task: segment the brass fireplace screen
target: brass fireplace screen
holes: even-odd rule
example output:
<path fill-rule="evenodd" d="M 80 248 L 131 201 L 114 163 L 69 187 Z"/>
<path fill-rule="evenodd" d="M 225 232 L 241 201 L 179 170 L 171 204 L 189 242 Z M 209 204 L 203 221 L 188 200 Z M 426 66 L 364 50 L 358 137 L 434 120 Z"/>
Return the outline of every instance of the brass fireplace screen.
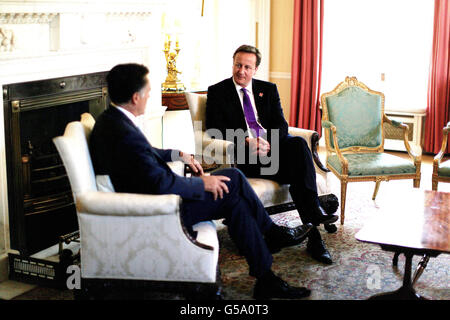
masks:
<path fill-rule="evenodd" d="M 11 248 L 19 251 L 21 255 L 27 256 L 58 243 L 59 237 L 78 230 L 77 218 L 69 182 L 62 162 L 52 141 L 53 137 L 62 135 L 68 122 L 80 120 L 80 115 L 85 112 L 90 112 L 95 118 L 108 106 L 108 99 L 105 80 L 106 72 L 95 73 L 54 79 L 42 80 L 3 86 L 5 125 L 5 138 L 9 213 Z"/>

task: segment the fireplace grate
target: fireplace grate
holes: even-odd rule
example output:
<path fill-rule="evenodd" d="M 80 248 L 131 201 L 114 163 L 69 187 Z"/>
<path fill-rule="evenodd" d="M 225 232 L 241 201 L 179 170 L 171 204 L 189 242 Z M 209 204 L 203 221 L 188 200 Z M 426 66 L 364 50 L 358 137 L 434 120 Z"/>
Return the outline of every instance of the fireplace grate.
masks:
<path fill-rule="evenodd" d="M 4 86 L 5 142 L 7 165 L 7 174 L 11 247 L 20 252 L 20 256 L 25 258 L 56 244 L 61 236 L 78 231 L 78 222 L 71 187 L 62 161 L 52 141 L 53 138 L 63 134 L 67 124 L 72 121 L 79 121 L 81 114 L 89 111 L 95 118 L 107 108 L 109 102 L 106 87 L 106 72 L 13 84 Z M 28 264 L 26 268 L 37 267 L 37 265 Z"/>

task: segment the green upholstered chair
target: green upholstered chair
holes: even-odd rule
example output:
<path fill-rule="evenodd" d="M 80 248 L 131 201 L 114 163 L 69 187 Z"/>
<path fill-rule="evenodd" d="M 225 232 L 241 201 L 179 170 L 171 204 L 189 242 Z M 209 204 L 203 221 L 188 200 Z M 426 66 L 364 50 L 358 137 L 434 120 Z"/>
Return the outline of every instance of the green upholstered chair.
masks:
<path fill-rule="evenodd" d="M 421 157 L 422 151 L 415 153 L 411 148 L 407 139 L 409 129 L 407 125 L 388 119 L 384 112 L 384 93 L 373 91 L 354 77 L 346 77 L 345 81 L 341 82 L 334 90 L 321 95 L 321 102 L 323 111 L 322 118 L 322 125 L 325 130 L 325 140 L 327 152 L 326 166 L 341 180 L 341 224 L 344 224 L 346 191 L 348 182 L 367 181 L 372 181 L 376 183 L 372 199 L 375 200 L 379 187 L 380 182 L 398 179 L 414 179 L 414 187 L 418 188 L 420 184 L 421 172 Z M 383 128 L 385 122 L 403 129 L 405 147 L 411 159 L 407 159 L 384 153 L 384 132 Z"/>
<path fill-rule="evenodd" d="M 443 138 L 442 145 L 440 151 L 434 158 L 433 163 L 432 186 L 432 190 L 437 190 L 438 186 L 438 182 L 450 182 L 450 160 L 442 161 L 447 147 L 448 138 L 448 134 L 450 130 L 450 123 L 449 121 L 443 129 Z"/>

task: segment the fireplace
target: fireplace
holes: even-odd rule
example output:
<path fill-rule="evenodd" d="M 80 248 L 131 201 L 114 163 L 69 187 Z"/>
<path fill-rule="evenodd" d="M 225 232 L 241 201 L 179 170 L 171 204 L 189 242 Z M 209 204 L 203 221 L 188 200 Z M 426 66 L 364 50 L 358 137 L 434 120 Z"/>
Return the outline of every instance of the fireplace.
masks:
<path fill-rule="evenodd" d="M 19 251 L 22 256 L 28 256 L 58 243 L 60 237 L 78 231 L 78 226 L 75 207 L 69 182 L 64 167 L 52 140 L 54 136 L 62 135 L 68 122 L 80 120 L 80 115 L 85 112 L 90 112 L 95 118 L 108 106 L 108 101 L 105 78 L 107 72 L 97 72 L 88 74 L 12 84 L 3 86 L 3 94 L 6 160 L 11 248 Z"/>
<path fill-rule="evenodd" d="M 27 107 L 19 85 L 15 90 L 12 85 L 50 79 L 57 79 L 53 84 L 54 93 L 63 92 L 75 93 L 76 91 L 69 80 L 61 81 L 73 75 L 87 75 L 105 71 L 120 63 L 136 62 L 148 66 L 151 70 L 149 77 L 152 85 L 156 86 L 164 80 L 165 60 L 162 50 L 162 13 L 171 7 L 165 1 L 153 0 L 112 1 L 111 5 L 105 6 L 103 0 L 51 0 L 32 0 L 28 1 L 4 0 L 0 6 L 0 27 L 13 36 L 14 40 L 11 46 L 0 45 L 0 104 L 8 108 L 0 108 L 0 288 L 3 282 L 11 278 L 11 254 L 23 255 L 25 251 L 32 256 L 29 261 L 35 257 L 48 260 L 58 253 L 58 246 L 52 246 L 47 250 L 32 254 L 45 244 L 34 247 L 33 239 L 28 237 L 28 233 L 23 233 L 27 227 L 35 232 L 40 227 L 31 219 L 31 215 L 17 217 L 17 209 L 37 211 L 33 218 L 46 217 L 40 210 L 41 206 L 49 203 L 36 200 L 39 196 L 30 194 L 41 190 L 40 186 L 23 190 L 23 181 L 27 179 L 28 172 L 39 175 L 47 170 L 28 171 L 29 160 L 36 162 L 36 154 L 43 154 L 38 142 L 32 140 L 30 145 L 25 141 L 13 141 L 10 134 L 13 122 L 26 116 L 35 111 L 29 110 L 22 112 L 18 115 L 12 114 L 13 101 L 22 101 L 13 108 Z M 149 136 L 153 136 L 153 113 L 161 108 L 161 91 L 152 90 L 143 127 L 148 128 Z M 45 133 L 44 128 L 60 115 L 50 114 L 39 120 L 38 133 Z M 57 183 L 60 168 L 49 168 L 55 180 L 40 181 L 49 188 Z M 44 93 L 54 95 L 41 87 L 36 86 L 31 96 L 42 98 L 41 102 L 46 103 Z M 64 206 L 67 192 L 51 200 L 54 207 Z M 25 174 L 16 166 L 13 173 L 10 172 L 11 162 L 15 158 L 24 166 Z M 23 202 L 15 202 L 10 199 L 20 192 Z M 11 149 L 12 145 L 20 145 L 20 156 Z M 48 230 L 43 229 L 35 243 L 40 242 Z M 43 157 L 38 160 L 53 163 L 54 159 Z M 101 96 L 97 87 L 82 87 L 95 89 L 94 95 Z M 23 223 L 30 217 L 29 227 Z M 23 124 L 19 123 L 21 130 L 26 129 Z M 85 99 L 88 101 L 98 99 L 94 97 Z M 26 156 L 22 160 L 22 147 Z M 64 103 L 80 103 L 79 101 Z"/>

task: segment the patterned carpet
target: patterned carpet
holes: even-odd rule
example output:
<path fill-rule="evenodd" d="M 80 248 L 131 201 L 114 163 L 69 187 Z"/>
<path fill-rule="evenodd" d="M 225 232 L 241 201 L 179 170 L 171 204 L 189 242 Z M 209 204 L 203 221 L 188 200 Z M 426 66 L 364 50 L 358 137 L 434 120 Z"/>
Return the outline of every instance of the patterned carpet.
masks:
<path fill-rule="evenodd" d="M 308 287 L 312 292 L 309 300 L 361 300 L 382 292 L 393 291 L 402 286 L 405 258 L 401 254 L 397 267 L 392 266 L 393 253 L 384 251 L 377 245 L 360 242 L 355 239 L 355 234 L 363 227 L 365 222 L 375 217 L 385 209 L 386 201 L 394 194 L 399 201 L 408 201 L 412 187 L 412 180 L 398 181 L 382 182 L 376 200 L 371 199 L 375 184 L 371 182 L 348 183 L 344 227 L 337 223 L 338 229 L 336 233 L 330 234 L 321 227 L 320 231 L 334 262 L 332 265 L 325 265 L 315 261 L 306 252 L 306 242 L 294 247 L 286 248 L 274 255 L 273 271 L 291 284 Z M 221 230 L 219 234 L 221 245 L 220 263 L 226 298 L 235 299 L 251 299 L 254 279 L 248 276 L 248 269 L 244 259 L 236 254 L 236 250 L 225 231 Z M 435 258 L 431 258 L 425 270 L 415 286 L 417 293 L 433 300 L 450 300 L 450 255 L 442 254 Z M 283 225 L 294 226 L 300 223 L 297 211 L 272 216 L 275 222 Z M 431 167 L 423 165 L 421 190 L 431 190 Z M 340 198 L 340 183 L 332 174 L 329 181 L 332 192 Z M 450 192 L 450 185 L 441 183 L 438 191 Z M 414 256 L 412 273 L 421 259 L 420 256 Z"/>
<path fill-rule="evenodd" d="M 330 266 L 315 262 L 306 252 L 306 244 L 302 242 L 299 246 L 287 248 L 274 255 L 273 271 L 291 284 L 305 286 L 313 292 L 308 299 L 315 300 L 355 300 L 366 299 L 375 294 L 398 289 L 402 283 L 404 268 L 404 256 L 400 256 L 397 268 L 392 266 L 392 253 L 381 250 L 379 246 L 358 242 L 354 236 L 359 228 L 353 228 L 349 220 L 344 227 L 340 227 L 335 234 L 327 234 L 325 230 L 322 235 L 333 258 L 334 263 Z M 233 299 L 251 299 L 251 295 L 254 281 L 251 277 L 247 276 L 248 270 L 245 260 L 236 254 L 236 250 L 228 237 L 224 232 L 219 232 L 222 242 L 220 262 L 226 298 Z M 450 300 L 450 255 L 441 255 L 430 260 L 427 267 L 416 285 L 416 291 L 427 298 L 435 300 Z M 297 212 L 292 212 L 281 218 L 284 222 L 297 220 Z M 415 256 L 413 260 L 413 268 L 420 261 L 420 257 Z"/>
<path fill-rule="evenodd" d="M 306 242 L 294 247 L 286 248 L 274 255 L 273 271 L 292 285 L 307 286 L 312 292 L 308 300 L 363 300 L 375 294 L 398 289 L 402 284 L 405 260 L 403 255 L 400 256 L 398 268 L 392 266 L 392 253 L 381 250 L 380 246 L 360 242 L 355 239 L 355 234 L 363 227 L 364 223 L 386 209 L 384 200 L 393 194 L 397 195 L 398 201 L 408 201 L 412 187 L 412 181 L 400 181 L 382 182 L 376 201 L 371 200 L 374 184 L 370 182 L 352 183 L 348 184 L 345 226 L 338 225 L 337 233 L 330 234 L 320 227 L 321 234 L 335 262 L 331 265 L 324 265 L 313 260 L 306 252 Z M 239 256 L 225 229 L 220 229 L 218 233 L 220 242 L 220 265 L 225 299 L 240 300 L 252 299 L 254 279 L 248 275 L 248 267 L 243 257 Z M 435 258 L 431 258 L 426 269 L 416 285 L 416 291 L 427 298 L 435 300 L 450 300 L 450 255 L 443 254 Z M 74 297 L 69 290 L 37 288 L 15 299 L 20 300 L 70 300 Z M 276 223 L 293 226 L 300 223 L 297 211 L 293 211 L 272 216 Z M 422 167 L 422 189 L 431 191 L 431 167 Z M 329 180 L 332 191 L 339 197 L 340 191 L 339 182 L 332 174 Z M 134 297 L 138 299 L 180 299 L 180 296 L 170 296 L 150 295 Z M 450 192 L 450 184 L 439 184 L 439 191 Z M 413 272 L 421 257 L 415 256 L 413 260 Z"/>

